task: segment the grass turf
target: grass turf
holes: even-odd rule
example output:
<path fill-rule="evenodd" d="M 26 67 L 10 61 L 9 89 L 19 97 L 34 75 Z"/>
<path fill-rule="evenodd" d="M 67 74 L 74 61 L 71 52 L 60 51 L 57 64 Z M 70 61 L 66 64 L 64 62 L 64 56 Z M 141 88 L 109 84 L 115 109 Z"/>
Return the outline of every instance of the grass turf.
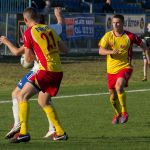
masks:
<path fill-rule="evenodd" d="M 78 150 L 88 150 L 95 149 L 106 150 L 111 149 L 118 150 L 149 149 L 150 145 L 150 122 L 149 118 L 150 114 L 149 110 L 150 100 L 149 102 L 150 92 L 145 91 L 139 92 L 127 93 L 127 104 L 129 115 L 129 121 L 125 124 L 120 124 L 115 126 L 110 123 L 113 115 L 113 110 L 108 100 L 110 96 L 106 95 L 84 96 L 79 97 L 63 98 L 53 99 L 53 102 L 59 117 L 61 123 L 65 130 L 69 135 L 69 140 L 67 141 L 54 142 L 50 140 L 46 140 L 42 138 L 48 129 L 48 125 L 47 120 L 42 110 L 38 105 L 36 101 L 30 101 L 30 109 L 29 128 L 32 140 L 26 144 L 22 143 L 18 144 L 10 144 L 6 139 L 5 141 L 4 136 L 11 127 L 12 122 L 13 122 L 11 109 L 12 105 L 11 102 L 7 103 L 0 103 L 0 116 L 1 120 L 0 129 L 0 146 L 3 150 L 12 149 L 23 149 L 39 150 L 44 149 Z M 68 64 L 63 64 L 64 72 L 64 77 L 58 96 L 65 95 L 72 95 L 92 93 L 98 93 L 107 92 L 105 62 L 93 61 L 91 62 L 87 62 Z M 27 70 L 22 69 L 18 64 L 1 64 L 0 74 L 4 73 L 4 76 L 0 78 L 0 102 L 6 100 L 10 100 L 11 92 L 18 80 Z M 149 89 L 150 82 L 141 82 L 142 74 L 142 60 L 134 60 L 134 72 L 127 90 Z"/>

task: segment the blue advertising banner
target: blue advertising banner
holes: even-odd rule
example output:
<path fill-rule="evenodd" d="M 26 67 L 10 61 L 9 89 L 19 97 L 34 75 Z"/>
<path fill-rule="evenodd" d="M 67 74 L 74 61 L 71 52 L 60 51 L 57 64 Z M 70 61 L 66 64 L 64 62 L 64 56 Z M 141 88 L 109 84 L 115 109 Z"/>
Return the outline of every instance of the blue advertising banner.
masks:
<path fill-rule="evenodd" d="M 67 17 L 69 18 L 65 18 L 66 28 L 66 34 L 67 38 L 82 38 L 80 37 L 89 38 L 93 38 L 94 36 L 94 28 L 95 18 L 93 17 Z"/>

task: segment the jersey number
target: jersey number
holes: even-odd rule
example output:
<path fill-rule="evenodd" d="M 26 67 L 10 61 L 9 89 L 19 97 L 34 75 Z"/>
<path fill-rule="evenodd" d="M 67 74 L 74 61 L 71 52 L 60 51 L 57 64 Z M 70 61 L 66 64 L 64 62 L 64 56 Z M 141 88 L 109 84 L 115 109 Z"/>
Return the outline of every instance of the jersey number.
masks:
<path fill-rule="evenodd" d="M 42 39 L 46 39 L 47 43 L 47 48 L 48 50 L 53 49 L 57 48 L 56 47 L 56 43 L 52 32 L 50 31 L 48 34 L 48 35 L 44 33 L 41 34 L 41 37 Z M 52 41 L 52 42 L 51 43 L 51 41 Z"/>

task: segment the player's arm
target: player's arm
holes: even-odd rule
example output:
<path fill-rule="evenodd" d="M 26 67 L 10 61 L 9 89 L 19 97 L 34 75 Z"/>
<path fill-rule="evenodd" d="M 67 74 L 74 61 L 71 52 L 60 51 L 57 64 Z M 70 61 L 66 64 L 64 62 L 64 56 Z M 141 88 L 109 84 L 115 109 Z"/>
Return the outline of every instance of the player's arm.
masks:
<path fill-rule="evenodd" d="M 142 41 L 140 45 L 141 48 L 146 55 L 148 62 L 149 66 L 150 64 L 150 52 L 146 44 Z"/>
<path fill-rule="evenodd" d="M 107 32 L 101 39 L 98 44 L 99 48 L 99 55 L 109 55 L 118 54 L 118 50 L 113 49 L 112 51 L 112 49 L 108 49 L 109 45 L 109 36 L 110 36 Z"/>
<path fill-rule="evenodd" d="M 62 25 L 64 24 L 64 20 L 61 14 L 61 8 L 60 7 L 56 7 L 55 9 L 54 7 L 54 13 L 57 20 L 57 24 L 49 24 L 48 26 L 56 31 L 56 32 L 59 36 L 62 32 Z"/>
<path fill-rule="evenodd" d="M 13 55 L 18 56 L 22 55 L 24 52 L 24 47 L 23 46 L 19 48 L 18 48 L 4 36 L 1 36 L 0 39 L 1 42 L 6 45 L 13 54 Z"/>
<path fill-rule="evenodd" d="M 57 20 L 57 24 L 53 24 L 53 26 L 51 23 L 50 27 L 54 29 L 59 36 L 62 32 L 62 25 L 64 24 L 64 20 L 61 13 L 62 13 L 61 7 L 55 7 L 54 10 L 54 14 Z M 65 43 L 61 40 L 60 40 L 58 45 L 59 47 L 59 51 L 62 52 L 67 53 L 69 50 Z"/>
<path fill-rule="evenodd" d="M 57 23 L 62 25 L 63 23 L 64 25 L 64 20 L 62 16 L 62 12 L 61 7 L 55 7 L 54 10 L 54 14 L 57 20 Z"/>
<path fill-rule="evenodd" d="M 99 49 L 99 54 L 102 55 L 109 55 L 118 54 L 118 50 L 109 50 L 104 48 L 100 46 Z"/>
<path fill-rule="evenodd" d="M 31 63 L 34 59 L 35 61 L 35 56 L 33 51 L 31 51 L 33 50 L 25 47 L 24 46 L 25 57 L 25 61 L 29 63 Z"/>

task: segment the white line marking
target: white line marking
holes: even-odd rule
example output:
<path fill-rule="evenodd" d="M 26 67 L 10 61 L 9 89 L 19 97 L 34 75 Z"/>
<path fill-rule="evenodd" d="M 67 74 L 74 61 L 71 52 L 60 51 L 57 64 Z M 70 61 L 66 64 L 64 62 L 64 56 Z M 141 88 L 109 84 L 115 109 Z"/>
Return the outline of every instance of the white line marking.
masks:
<path fill-rule="evenodd" d="M 61 99 L 65 98 L 80 97 L 95 96 L 103 95 L 107 95 L 110 93 L 107 92 L 103 92 L 105 93 L 97 93 L 85 94 L 71 95 L 58 96 L 51 98 L 54 99 Z M 150 91 L 150 89 L 140 89 L 138 90 L 132 90 L 126 91 L 127 93 L 142 92 Z M 13 101 L 9 100 L 2 100 L 4 101 L 0 101 L 0 104 L 5 103 L 9 103 Z M 33 101 L 36 100 L 37 100 L 37 98 L 33 99 L 29 99 Z"/>

